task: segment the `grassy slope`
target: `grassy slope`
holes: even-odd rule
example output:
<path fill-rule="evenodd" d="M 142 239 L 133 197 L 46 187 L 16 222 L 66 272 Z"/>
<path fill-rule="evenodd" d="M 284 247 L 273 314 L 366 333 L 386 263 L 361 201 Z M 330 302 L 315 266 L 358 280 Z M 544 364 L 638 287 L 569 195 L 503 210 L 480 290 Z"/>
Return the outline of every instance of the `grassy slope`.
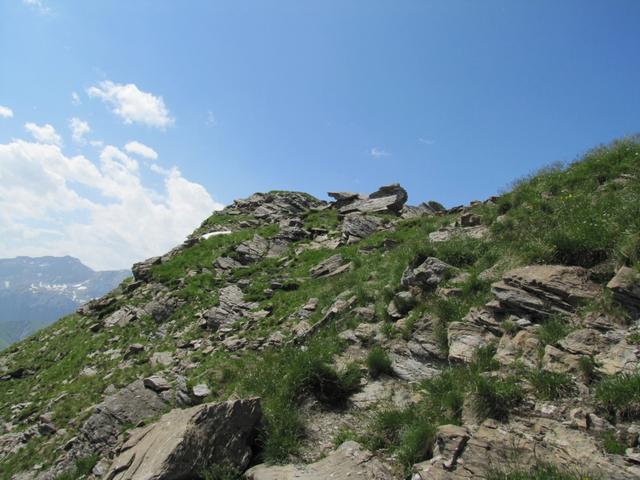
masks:
<path fill-rule="evenodd" d="M 454 216 L 428 217 L 398 222 L 395 231 L 379 233 L 353 246 L 342 247 L 337 250 L 354 263 L 354 270 L 332 279 L 309 279 L 308 269 L 337 251 L 320 250 L 303 252 L 287 264 L 268 259 L 234 273 L 251 279 L 249 298 L 273 309 L 272 315 L 246 334 L 250 338 L 280 329 L 285 332 L 286 317 L 312 297 L 320 299 L 320 306 L 312 321 L 344 291 L 349 290 L 356 295 L 358 305 L 375 304 L 378 317 L 385 318 L 386 306 L 397 289 L 403 269 L 417 258 L 436 256 L 471 273 L 462 298 L 447 300 L 429 297 L 410 314 L 407 330 L 422 313 L 429 311 L 439 317 L 442 348 L 446 348 L 446 322 L 460 319 L 472 305 L 481 305 L 489 298 L 489 285 L 479 281 L 475 275 L 498 262 L 505 268 L 532 263 L 564 263 L 591 266 L 608 260 L 613 264 L 627 263 L 637 267 L 640 256 L 640 181 L 640 144 L 627 140 L 590 152 L 582 161 L 567 168 L 550 168 L 518 183 L 494 205 L 482 205 L 474 209 L 492 229 L 492 241 L 456 240 L 441 244 L 430 244 L 427 234 L 452 221 Z M 55 458 L 54 449 L 73 435 L 73 431 L 90 412 L 90 406 L 100 401 L 107 384 L 123 385 L 153 370 L 146 361 L 151 352 L 176 349 L 172 333 L 186 331 L 185 338 L 196 338 L 202 334 L 194 322 L 194 314 L 217 303 L 216 290 L 223 284 L 206 271 L 193 276 L 181 287 L 177 281 L 190 271 L 209 267 L 216 257 L 230 253 L 235 245 L 257 232 L 247 228 L 231 235 L 211 237 L 154 270 L 154 278 L 177 291 L 188 303 L 173 315 L 174 327 L 162 340 L 153 336 L 157 326 L 149 319 L 109 331 L 92 333 L 86 328 L 90 320 L 72 315 L 9 349 L 11 367 L 30 367 L 36 374 L 2 383 L 0 394 L 0 419 L 8 419 L 13 404 L 29 402 L 20 415 L 34 419 L 41 413 L 53 410 L 55 424 L 62 427 L 69 421 L 67 436 L 53 441 L 37 435 L 27 447 L 0 464 L 1 479 L 37 463 L 47 464 Z M 209 355 L 191 354 L 200 366 L 187 372 L 190 384 L 206 382 L 213 388 L 212 399 L 224 399 L 233 392 L 262 395 L 268 419 L 264 450 L 269 461 L 283 460 L 297 449 L 304 422 L 295 415 L 298 397 L 315 392 L 312 378 L 331 378 L 336 387 L 348 389 L 350 372 L 328 372 L 324 366 L 342 347 L 336 336 L 336 326 L 332 326 L 316 338 L 306 353 L 291 348 L 265 354 L 249 352 L 239 355 L 222 352 Z M 425 409 L 412 413 L 396 412 L 372 427 L 373 448 L 397 449 L 400 458 L 407 465 L 425 455 L 417 446 L 430 438 L 437 423 L 459 420 L 457 409 L 467 390 L 455 390 L 463 383 L 486 393 L 490 408 L 495 399 L 511 399 L 519 395 L 512 383 L 479 385 L 468 380 L 492 365 L 481 361 L 478 366 L 449 371 L 431 385 L 422 386 L 433 391 L 431 409 L 439 408 L 440 415 L 427 414 Z M 124 349 L 134 341 L 152 346 L 128 369 L 115 368 L 120 361 L 103 354 L 108 350 Z M 262 292 L 275 276 L 302 279 L 296 291 L 277 291 L 272 298 L 265 298 Z M 333 211 L 308 215 L 308 226 L 336 226 Z M 239 218 L 216 214 L 205 222 L 205 227 L 237 225 Z M 94 378 L 77 376 L 88 363 L 100 371 Z M 623 174 L 636 175 L 629 183 L 609 182 Z M 398 246 L 388 250 L 382 245 L 389 237 L 399 242 Z M 266 237 L 275 234 L 277 227 L 271 226 L 258 231 Z M 408 334 L 396 330 L 389 321 L 388 335 Z M 448 397 L 437 392 L 453 392 Z"/>

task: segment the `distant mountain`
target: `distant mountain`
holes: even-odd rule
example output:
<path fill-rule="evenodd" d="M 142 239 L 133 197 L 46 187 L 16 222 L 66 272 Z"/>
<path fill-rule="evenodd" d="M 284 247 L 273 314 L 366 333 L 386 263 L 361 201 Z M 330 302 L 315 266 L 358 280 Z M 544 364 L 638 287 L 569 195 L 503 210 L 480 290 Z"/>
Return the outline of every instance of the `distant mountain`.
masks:
<path fill-rule="evenodd" d="M 93 298 L 100 297 L 114 288 L 124 279 L 132 274 L 128 270 L 106 271 L 96 272 L 77 259 L 69 256 L 61 257 L 22 257 L 8 259 L 0 259 L 0 349 L 26 337 L 37 330 L 74 311 L 80 305 Z"/>

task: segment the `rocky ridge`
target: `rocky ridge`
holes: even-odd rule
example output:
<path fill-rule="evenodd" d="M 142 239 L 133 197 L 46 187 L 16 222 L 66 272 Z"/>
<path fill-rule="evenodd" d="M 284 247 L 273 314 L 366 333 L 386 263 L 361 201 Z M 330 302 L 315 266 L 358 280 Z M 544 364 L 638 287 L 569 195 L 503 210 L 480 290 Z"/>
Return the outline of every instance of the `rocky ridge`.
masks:
<path fill-rule="evenodd" d="M 132 278 L 110 294 L 83 307 L 79 312 L 0 356 L 1 400 L 0 473 L 11 479 L 99 478 L 118 479 L 220 478 L 276 479 L 285 478 L 356 478 L 479 479 L 550 463 L 569 480 L 573 471 L 615 479 L 640 478 L 638 375 L 640 367 L 640 289 L 634 260 L 589 253 L 586 261 L 561 262 L 563 255 L 529 263 L 509 235 L 521 213 L 514 193 L 446 210 L 434 202 L 407 207 L 407 192 L 392 184 L 368 195 L 346 192 L 330 193 L 333 203 L 295 192 L 256 194 L 212 215 L 181 245 L 166 254 L 134 265 Z M 613 182 L 601 195 L 636 192 L 635 176 L 627 183 Z M 565 202 L 566 191 L 544 197 Z"/>

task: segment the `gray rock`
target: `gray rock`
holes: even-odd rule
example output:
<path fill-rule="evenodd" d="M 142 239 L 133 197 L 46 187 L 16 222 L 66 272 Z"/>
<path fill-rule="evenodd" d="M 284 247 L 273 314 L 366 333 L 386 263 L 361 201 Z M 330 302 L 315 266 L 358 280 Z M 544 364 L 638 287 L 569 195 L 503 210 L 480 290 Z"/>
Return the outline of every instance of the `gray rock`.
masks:
<path fill-rule="evenodd" d="M 170 389 L 171 387 L 168 381 L 163 377 L 159 375 L 153 375 L 142 380 L 145 387 L 150 389 L 158 393 Z"/>
<path fill-rule="evenodd" d="M 91 451 L 104 451 L 115 444 L 121 429 L 126 425 L 135 425 L 144 420 L 155 416 L 166 411 L 167 405 L 157 393 L 145 387 L 143 381 L 138 380 L 112 395 L 107 396 L 102 403 L 98 405 L 93 413 L 80 429 L 80 435 L 81 443 Z"/>
<path fill-rule="evenodd" d="M 587 433 L 566 426 L 556 420 L 543 418 L 513 420 L 507 424 L 499 424 L 492 420 L 487 420 L 478 427 L 468 427 L 466 431 L 455 426 L 447 435 L 438 436 L 435 458 L 414 466 L 414 480 L 479 480 L 486 477 L 489 472 L 498 469 L 527 469 L 541 458 L 545 462 L 570 471 L 589 472 L 597 478 L 606 478 L 610 480 L 625 480 L 633 478 L 640 478 L 640 467 L 625 463 L 623 459 L 603 453 L 596 439 Z"/>
<path fill-rule="evenodd" d="M 206 404 L 183 410 L 176 409 L 162 416 L 159 421 L 151 425 L 131 431 L 128 439 L 120 449 L 105 478 L 109 480 L 165 480 L 195 478 L 203 471 L 216 464 L 226 464 L 243 471 L 248 465 L 252 457 L 252 445 L 261 422 L 262 415 L 259 399 L 249 399 L 217 403 Z"/>
<path fill-rule="evenodd" d="M 339 208 L 339 212 L 344 215 L 354 212 L 368 213 L 383 212 L 400 213 L 408 197 L 406 192 L 399 184 L 392 184 L 394 185 L 384 186 L 364 199 L 359 198 Z"/>
<path fill-rule="evenodd" d="M 613 293 L 614 299 L 626 308 L 636 314 L 640 313 L 640 274 L 636 269 L 624 266 L 619 269 L 614 277 L 608 282 L 607 286 Z"/>
<path fill-rule="evenodd" d="M 352 213 L 345 216 L 341 225 L 342 238 L 345 243 L 350 244 L 355 243 L 371 235 L 384 227 L 384 220 L 378 217 L 364 215 L 357 213 Z"/>
<path fill-rule="evenodd" d="M 468 363 L 472 361 L 478 349 L 497 341 L 497 337 L 484 327 L 473 323 L 465 322 L 451 322 L 448 326 L 449 361 L 462 361 Z"/>
<path fill-rule="evenodd" d="M 251 240 L 244 241 L 237 246 L 235 250 L 238 256 L 238 259 L 241 264 L 246 265 L 253 263 L 263 258 L 267 254 L 269 247 L 269 242 L 261 236 L 256 234 Z"/>
<path fill-rule="evenodd" d="M 602 292 L 600 286 L 590 281 L 586 270 L 580 267 L 575 267 L 556 265 L 537 265 L 515 269 L 504 274 L 502 281 L 492 284 L 492 291 L 498 303 L 494 309 L 502 312 L 528 316 L 535 318 L 543 318 L 555 314 L 570 314 L 574 312 L 580 303 L 598 297 Z"/>
<path fill-rule="evenodd" d="M 244 266 L 239 262 L 230 257 L 218 257 L 213 263 L 214 269 L 225 272 L 234 270 L 235 269 Z"/>
<path fill-rule="evenodd" d="M 416 267 L 407 267 L 404 272 L 401 279 L 401 284 L 404 288 L 417 287 L 426 291 L 435 289 L 441 281 L 445 279 L 447 275 L 454 272 L 455 268 L 448 264 L 434 257 L 430 257 Z"/>
<path fill-rule="evenodd" d="M 321 262 L 310 270 L 310 274 L 312 278 L 319 278 L 335 276 L 350 269 L 352 265 L 351 262 L 346 262 L 340 254 L 336 254 Z"/>
<path fill-rule="evenodd" d="M 103 325 L 107 328 L 111 328 L 116 326 L 123 327 L 129 324 L 129 323 L 138 319 L 141 313 L 136 307 L 125 306 L 117 310 L 103 320 Z"/>
<path fill-rule="evenodd" d="M 246 480 L 324 480 L 328 479 L 337 480 L 389 480 L 395 478 L 390 469 L 377 458 L 354 441 L 347 441 L 324 458 L 312 464 L 301 466 L 294 465 L 270 466 L 263 464 L 251 468 L 245 474 Z"/>
<path fill-rule="evenodd" d="M 160 264 L 162 260 L 161 257 L 152 257 L 142 262 L 136 263 L 132 266 L 132 272 L 135 280 L 148 282 L 147 281 L 151 280 L 151 271 L 153 266 Z"/>
<path fill-rule="evenodd" d="M 192 392 L 194 396 L 195 397 L 199 399 L 203 399 L 211 394 L 211 391 L 209 387 L 205 384 L 198 384 L 193 387 Z"/>

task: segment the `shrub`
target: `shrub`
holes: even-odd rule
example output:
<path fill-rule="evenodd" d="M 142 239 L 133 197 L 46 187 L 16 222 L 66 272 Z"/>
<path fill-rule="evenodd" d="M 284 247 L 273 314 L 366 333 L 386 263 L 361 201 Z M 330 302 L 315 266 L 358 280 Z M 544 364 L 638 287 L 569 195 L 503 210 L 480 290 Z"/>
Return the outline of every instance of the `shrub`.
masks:
<path fill-rule="evenodd" d="M 634 373 L 622 373 L 605 378 L 598 383 L 595 392 L 595 398 L 611 419 L 631 419 L 640 418 L 640 372 Z"/>
<path fill-rule="evenodd" d="M 378 346 L 375 346 L 369 353 L 367 357 L 367 365 L 371 378 L 377 378 L 383 374 L 392 374 L 392 362 L 385 350 Z"/>
<path fill-rule="evenodd" d="M 569 396 L 575 392 L 575 386 L 571 378 L 568 374 L 553 372 L 541 369 L 529 372 L 528 379 L 534 388 L 536 397 L 543 400 L 553 400 Z"/>

